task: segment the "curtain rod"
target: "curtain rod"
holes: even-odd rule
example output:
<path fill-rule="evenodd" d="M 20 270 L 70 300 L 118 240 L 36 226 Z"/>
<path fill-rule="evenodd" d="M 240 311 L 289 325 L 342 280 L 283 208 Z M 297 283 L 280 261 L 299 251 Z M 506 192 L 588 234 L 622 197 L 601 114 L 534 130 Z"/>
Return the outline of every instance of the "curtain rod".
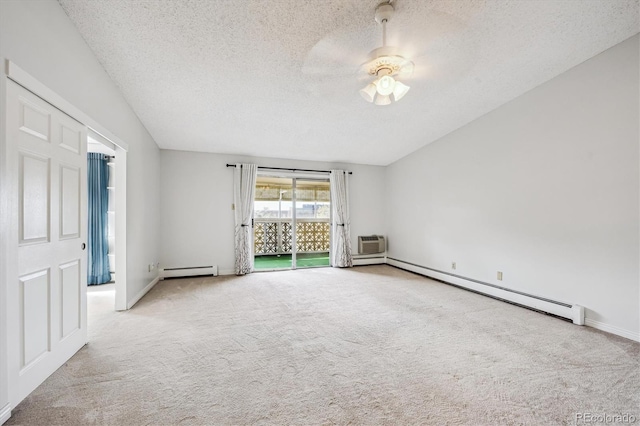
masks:
<path fill-rule="evenodd" d="M 270 167 L 266 167 L 258 166 L 259 169 L 268 170 L 279 170 L 297 172 L 312 172 L 327 173 L 331 172 L 328 170 L 322 170 L 300 169 L 286 168 Z M 237 165 L 233 164 L 226 164 L 226 167 L 234 167 Z M 349 171 L 348 174 L 352 174 L 354 173 Z"/>
<path fill-rule="evenodd" d="M 103 154 L 105 158 L 109 158 L 114 159 L 116 158 L 115 155 L 110 155 L 98 152 L 92 152 L 88 151 L 86 154 L 94 153 Z"/>

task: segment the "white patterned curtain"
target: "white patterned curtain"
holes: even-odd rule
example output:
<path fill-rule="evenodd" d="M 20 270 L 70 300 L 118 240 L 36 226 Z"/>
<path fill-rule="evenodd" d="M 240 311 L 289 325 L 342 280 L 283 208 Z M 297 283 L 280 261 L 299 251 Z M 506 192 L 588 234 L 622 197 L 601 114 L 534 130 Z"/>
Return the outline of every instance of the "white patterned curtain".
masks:
<path fill-rule="evenodd" d="M 331 266 L 336 267 L 352 267 L 353 263 L 351 250 L 350 229 L 349 201 L 348 188 L 348 173 L 342 170 L 331 170 L 330 175 L 331 204 L 332 208 L 332 230 L 331 253 Z"/>
<path fill-rule="evenodd" d="M 235 208 L 234 212 L 235 220 L 235 275 L 241 275 L 252 273 L 254 265 L 252 235 L 252 221 L 257 170 L 256 164 L 236 164 L 234 171 L 234 204 Z"/>

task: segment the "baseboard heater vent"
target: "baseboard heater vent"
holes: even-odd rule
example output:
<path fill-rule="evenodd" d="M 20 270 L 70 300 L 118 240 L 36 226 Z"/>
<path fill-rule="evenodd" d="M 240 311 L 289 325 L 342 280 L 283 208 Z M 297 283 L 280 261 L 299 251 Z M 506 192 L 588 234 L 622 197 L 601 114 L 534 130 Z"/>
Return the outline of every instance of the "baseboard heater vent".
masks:
<path fill-rule="evenodd" d="M 441 281 L 498 299 L 570 320 L 575 324 L 580 325 L 584 325 L 584 307 L 574 304 L 570 304 L 528 294 L 511 289 L 450 273 L 419 265 L 397 259 L 387 257 L 387 264 Z"/>
<path fill-rule="evenodd" d="M 182 267 L 174 268 L 165 268 L 161 270 L 161 279 L 178 278 L 200 276 L 218 276 L 218 267 L 215 265 L 211 266 Z"/>
<path fill-rule="evenodd" d="M 380 254 L 376 254 L 366 255 L 357 254 L 353 255 L 353 266 L 363 266 L 381 264 L 386 264 L 386 257 L 384 253 Z"/>

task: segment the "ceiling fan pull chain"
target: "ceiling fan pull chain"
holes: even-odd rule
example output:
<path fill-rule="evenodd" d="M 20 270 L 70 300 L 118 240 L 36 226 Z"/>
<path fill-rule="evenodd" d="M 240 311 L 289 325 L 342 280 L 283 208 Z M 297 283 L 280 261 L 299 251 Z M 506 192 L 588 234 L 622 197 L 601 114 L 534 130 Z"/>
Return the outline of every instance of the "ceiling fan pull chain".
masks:
<path fill-rule="evenodd" d="M 383 31 L 382 32 L 382 47 L 385 47 L 386 45 L 386 29 L 387 19 L 384 19 L 382 22 Z"/>

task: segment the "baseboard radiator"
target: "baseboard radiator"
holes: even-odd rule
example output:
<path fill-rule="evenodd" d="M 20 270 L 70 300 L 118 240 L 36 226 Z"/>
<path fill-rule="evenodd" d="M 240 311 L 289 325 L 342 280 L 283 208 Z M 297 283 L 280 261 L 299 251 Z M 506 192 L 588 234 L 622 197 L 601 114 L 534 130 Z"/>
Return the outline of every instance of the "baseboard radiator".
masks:
<path fill-rule="evenodd" d="M 450 273 L 419 265 L 397 259 L 387 257 L 387 264 L 441 281 L 450 284 L 492 297 L 556 316 L 570 320 L 575 324 L 580 325 L 584 325 L 584 307 L 574 304 L 570 304 L 528 294 L 507 288 Z"/>
<path fill-rule="evenodd" d="M 178 278 L 198 276 L 218 276 L 218 268 L 216 264 L 212 266 L 181 267 L 169 268 L 165 268 L 160 270 L 160 276 L 162 280 L 170 278 Z"/>
<path fill-rule="evenodd" d="M 353 266 L 363 266 L 381 264 L 386 264 L 386 256 L 383 252 L 379 254 L 367 255 L 356 254 L 358 255 L 353 255 Z"/>

